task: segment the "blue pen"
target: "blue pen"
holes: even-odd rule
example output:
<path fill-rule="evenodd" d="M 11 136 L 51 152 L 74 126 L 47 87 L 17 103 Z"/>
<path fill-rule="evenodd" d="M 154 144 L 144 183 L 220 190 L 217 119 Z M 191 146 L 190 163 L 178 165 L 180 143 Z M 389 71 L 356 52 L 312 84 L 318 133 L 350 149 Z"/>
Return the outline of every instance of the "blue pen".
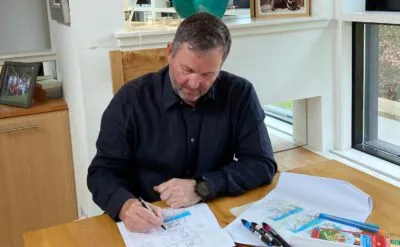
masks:
<path fill-rule="evenodd" d="M 320 213 L 319 216 L 319 218 L 342 224 L 349 226 L 355 227 L 360 229 L 361 230 L 365 230 L 373 233 L 377 233 L 379 231 L 380 227 L 376 225 L 371 224 L 357 221 L 343 218 L 326 214 Z"/>

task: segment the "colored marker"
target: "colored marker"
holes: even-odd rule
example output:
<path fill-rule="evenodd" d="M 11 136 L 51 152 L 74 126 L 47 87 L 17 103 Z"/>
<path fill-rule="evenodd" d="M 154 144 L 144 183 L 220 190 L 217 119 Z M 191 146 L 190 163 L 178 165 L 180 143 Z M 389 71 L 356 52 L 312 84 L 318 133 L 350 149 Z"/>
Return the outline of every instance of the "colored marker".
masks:
<path fill-rule="evenodd" d="M 176 220 L 186 217 L 191 215 L 190 211 L 186 210 L 181 213 L 165 219 L 164 222 L 165 223 Z"/>
<path fill-rule="evenodd" d="M 281 243 L 283 247 L 291 247 L 275 230 L 269 225 L 268 224 L 263 222 L 262 224 L 265 231 L 269 233 Z"/>
<path fill-rule="evenodd" d="M 319 218 L 342 224 L 349 226 L 355 227 L 361 230 L 369 231 L 370 232 L 375 233 L 379 232 L 379 226 L 363 222 L 361 222 L 344 218 L 339 217 L 320 213 L 319 216 Z"/>
<path fill-rule="evenodd" d="M 269 246 L 272 246 L 272 242 L 267 239 L 266 237 L 261 235 L 247 220 L 241 219 L 242 224 L 259 239 Z"/>
<path fill-rule="evenodd" d="M 262 226 L 254 222 L 251 223 L 251 224 L 260 234 L 264 236 L 271 242 L 273 246 L 280 247 L 282 247 L 282 243 L 271 234 L 265 231 Z"/>

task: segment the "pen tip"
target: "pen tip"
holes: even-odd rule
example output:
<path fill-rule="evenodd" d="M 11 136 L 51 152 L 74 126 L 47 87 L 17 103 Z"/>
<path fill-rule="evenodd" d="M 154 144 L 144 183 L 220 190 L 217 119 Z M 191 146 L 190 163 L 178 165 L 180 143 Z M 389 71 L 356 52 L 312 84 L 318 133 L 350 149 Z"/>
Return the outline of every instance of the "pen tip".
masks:
<path fill-rule="evenodd" d="M 242 224 L 246 224 L 247 222 L 247 220 L 243 219 L 241 219 Z"/>
<path fill-rule="evenodd" d="M 165 230 L 166 230 L 166 228 L 163 224 L 161 227 Z"/>

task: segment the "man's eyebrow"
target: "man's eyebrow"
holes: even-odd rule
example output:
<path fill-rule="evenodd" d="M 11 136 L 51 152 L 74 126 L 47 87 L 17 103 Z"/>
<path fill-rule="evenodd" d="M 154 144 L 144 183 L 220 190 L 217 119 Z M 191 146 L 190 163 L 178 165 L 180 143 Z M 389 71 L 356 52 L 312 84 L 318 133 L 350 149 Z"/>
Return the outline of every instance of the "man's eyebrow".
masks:
<path fill-rule="evenodd" d="M 193 71 L 193 69 L 186 65 L 181 65 L 183 68 L 188 70 Z"/>

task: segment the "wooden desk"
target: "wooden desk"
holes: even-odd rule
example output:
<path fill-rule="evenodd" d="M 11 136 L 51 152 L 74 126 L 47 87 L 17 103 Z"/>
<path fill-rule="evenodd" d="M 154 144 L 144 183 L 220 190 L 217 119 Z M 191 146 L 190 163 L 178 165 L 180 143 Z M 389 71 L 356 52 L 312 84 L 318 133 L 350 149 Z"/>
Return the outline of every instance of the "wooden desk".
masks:
<path fill-rule="evenodd" d="M 329 161 L 299 168 L 292 170 L 295 173 L 321 176 L 341 179 L 349 182 L 366 192 L 374 199 L 373 212 L 367 221 L 379 225 L 384 229 L 392 236 L 400 236 L 400 213 L 397 212 L 400 207 L 400 189 L 368 175 L 335 161 Z M 54 246 L 60 247 L 67 246 L 85 247 L 94 246 L 98 247 L 107 246 L 124 246 L 123 240 L 119 233 L 117 226 L 107 215 L 102 215 L 87 219 L 73 222 L 48 228 L 30 232 L 24 234 L 25 247 Z M 274 188 L 280 175 L 277 175 L 272 184 L 268 186 L 261 187 L 238 197 L 232 198 L 220 198 L 208 204 L 214 213 L 222 227 L 230 223 L 235 217 L 228 212 L 230 208 L 242 205 L 259 199 Z"/>

